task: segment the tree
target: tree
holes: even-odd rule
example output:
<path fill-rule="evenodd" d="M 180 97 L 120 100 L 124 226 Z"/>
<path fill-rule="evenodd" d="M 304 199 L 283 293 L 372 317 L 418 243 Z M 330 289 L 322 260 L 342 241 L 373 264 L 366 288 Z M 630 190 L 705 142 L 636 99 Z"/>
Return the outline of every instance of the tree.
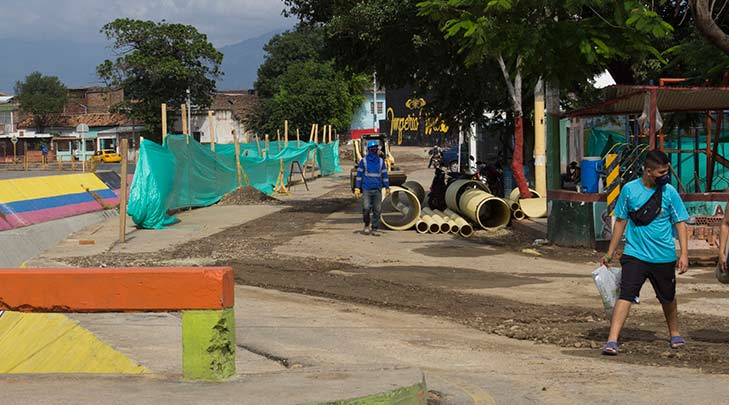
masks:
<path fill-rule="evenodd" d="M 290 65 L 283 75 L 279 76 L 276 92 L 273 97 L 264 101 L 264 111 L 267 118 L 266 130 L 271 133 L 287 119 L 292 126 L 307 128 L 311 123 L 318 122 L 330 124 L 337 128 L 348 128 L 351 123 L 354 113 L 364 100 L 363 92 L 366 81 L 365 77 L 359 76 L 349 83 L 342 72 L 336 71 L 332 62 L 321 63 L 311 60 Z"/>
<path fill-rule="evenodd" d="M 699 0 L 690 0 L 690 3 L 696 26 L 705 38 L 725 53 L 729 54 L 729 36 L 715 20 L 714 12 L 717 1 Z M 727 2 L 725 0 L 717 13 L 721 14 L 725 7 Z"/>
<path fill-rule="evenodd" d="M 467 66 L 455 40 L 444 38 L 437 25 L 427 18 L 419 17 L 417 5 L 421 0 L 371 0 L 367 1 L 347 0 L 326 1 L 316 0 L 285 0 L 288 15 L 297 15 L 302 23 L 314 26 L 322 26 L 325 33 L 325 52 L 336 60 L 338 67 L 360 72 L 377 72 L 378 82 L 389 88 L 408 86 L 421 95 L 427 94 L 432 100 L 425 108 L 432 114 L 439 114 L 453 127 L 468 123 L 486 120 L 483 112 L 499 112 L 504 109 L 506 92 L 502 82 L 492 78 L 501 76 L 498 67 L 479 67 Z"/>
<path fill-rule="evenodd" d="M 204 109 L 210 105 L 215 84 L 215 79 L 222 74 L 219 67 L 222 62 L 223 55 L 209 42 L 206 35 L 199 32 L 192 26 L 162 22 L 144 21 L 123 18 L 104 25 L 101 31 L 108 39 L 113 40 L 113 47 L 118 56 L 114 61 L 106 60 L 96 68 L 99 77 L 111 86 L 124 88 L 125 101 L 116 107 L 138 121 L 143 122 L 153 140 L 161 140 L 160 104 L 165 103 L 172 105 L 180 105 L 186 102 L 186 89 L 190 90 L 192 99 L 197 106 Z"/>
<path fill-rule="evenodd" d="M 650 42 L 650 38 L 665 37 L 673 28 L 646 6 L 636 1 L 611 2 L 599 0 L 493 0 L 486 2 L 479 0 L 428 0 L 418 4 L 421 14 L 437 21 L 446 38 L 456 38 L 469 66 L 498 63 L 508 90 L 515 119 L 514 141 L 515 145 L 512 167 L 522 198 L 530 195 L 522 167 L 523 126 L 522 121 L 522 86 L 525 73 L 549 81 L 585 81 L 607 67 L 609 60 L 624 58 L 632 52 L 649 53 L 660 58 L 660 54 Z M 611 10 L 611 20 L 607 20 L 595 7 Z"/>
<path fill-rule="evenodd" d="M 268 54 L 265 60 L 258 69 L 257 78 L 254 86 L 260 98 L 272 98 L 276 91 L 278 78 L 284 74 L 289 66 L 298 62 L 321 59 L 324 47 L 324 39 L 322 30 L 314 27 L 300 26 L 295 31 L 276 35 L 264 46 L 264 51 Z"/>
<path fill-rule="evenodd" d="M 267 52 L 265 61 L 259 68 L 255 87 L 261 100 L 261 109 L 256 113 L 253 121 L 255 130 L 266 133 L 274 133 L 287 119 L 292 127 L 306 128 L 313 123 L 321 123 L 332 124 L 335 128 L 344 129 L 350 126 L 354 113 L 364 100 L 363 93 L 368 82 L 366 77 L 346 69 L 338 69 L 324 53 L 324 36 L 321 28 L 310 26 L 299 26 L 294 30 L 275 36 L 264 48 Z"/>
<path fill-rule="evenodd" d="M 26 113 L 32 114 L 33 122 L 37 132 L 41 133 L 54 122 L 62 111 L 67 99 L 66 88 L 56 76 L 44 76 L 39 72 L 36 71 L 27 76 L 23 82 L 17 81 L 15 87 L 16 97 L 20 104 L 20 110 Z"/>

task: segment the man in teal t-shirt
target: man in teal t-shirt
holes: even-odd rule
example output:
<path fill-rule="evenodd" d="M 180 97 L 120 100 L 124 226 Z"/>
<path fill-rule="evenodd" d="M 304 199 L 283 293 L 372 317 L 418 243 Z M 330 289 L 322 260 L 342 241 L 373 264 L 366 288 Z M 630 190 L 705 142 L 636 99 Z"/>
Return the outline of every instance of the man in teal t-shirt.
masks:
<path fill-rule="evenodd" d="M 618 349 L 618 338 L 633 302 L 637 302 L 641 287 L 646 280 L 650 281 L 662 306 L 669 331 L 671 348 L 676 349 L 685 345 L 685 340 L 679 335 L 678 326 L 677 303 L 675 296 L 675 268 L 681 275 L 688 270 L 687 231 L 685 222 L 688 218 L 686 208 L 674 187 L 670 185 L 669 162 L 667 154 L 654 149 L 646 155 L 643 177 L 626 184 L 621 191 L 616 204 L 614 214 L 616 218 L 608 253 L 602 257 L 601 263 L 608 266 L 624 233 L 626 240 L 625 248 L 621 260 L 622 270 L 620 286 L 620 295 L 614 309 L 608 341 L 602 350 L 603 354 L 616 356 Z M 662 192 L 659 213 L 647 224 L 640 219 L 632 218 L 651 198 L 658 191 Z M 673 232 L 674 226 L 678 235 L 680 246 L 680 256 L 677 261 Z"/>

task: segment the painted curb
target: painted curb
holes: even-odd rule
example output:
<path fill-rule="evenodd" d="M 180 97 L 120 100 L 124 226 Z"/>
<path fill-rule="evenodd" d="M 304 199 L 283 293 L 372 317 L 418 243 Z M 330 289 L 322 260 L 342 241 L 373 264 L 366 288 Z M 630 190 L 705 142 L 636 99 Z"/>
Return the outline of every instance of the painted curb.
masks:
<path fill-rule="evenodd" d="M 427 389 L 425 380 L 423 376 L 422 381 L 416 384 L 410 386 L 397 388 L 389 391 L 373 394 L 351 399 L 317 402 L 310 402 L 302 405 L 427 405 Z"/>

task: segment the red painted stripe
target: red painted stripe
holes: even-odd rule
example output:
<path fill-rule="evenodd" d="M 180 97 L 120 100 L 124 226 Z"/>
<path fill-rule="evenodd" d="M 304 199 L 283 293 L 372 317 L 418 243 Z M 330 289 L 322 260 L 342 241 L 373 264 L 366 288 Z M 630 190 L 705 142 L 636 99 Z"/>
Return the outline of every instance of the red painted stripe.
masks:
<path fill-rule="evenodd" d="M 6 220 L 0 219 L 0 231 L 27 226 L 40 223 L 87 213 L 100 211 L 104 208 L 96 201 L 92 201 L 83 203 L 21 213 L 14 215 L 7 215 Z M 119 198 L 109 198 L 101 200 L 107 205 L 112 206 L 119 203 Z"/>

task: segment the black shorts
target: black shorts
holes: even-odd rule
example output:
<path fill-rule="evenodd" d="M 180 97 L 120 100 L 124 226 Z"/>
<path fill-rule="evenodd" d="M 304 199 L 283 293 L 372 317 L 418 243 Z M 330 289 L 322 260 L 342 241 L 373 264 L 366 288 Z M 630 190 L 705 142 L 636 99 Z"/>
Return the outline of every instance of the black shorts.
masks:
<path fill-rule="evenodd" d="M 619 298 L 625 300 L 636 303 L 643 285 L 648 278 L 656 294 L 657 299 L 663 304 L 671 303 L 675 300 L 676 284 L 675 268 L 676 262 L 664 263 L 652 263 L 646 262 L 631 256 L 623 255 L 621 259 L 622 269 L 620 287 L 620 294 Z"/>

